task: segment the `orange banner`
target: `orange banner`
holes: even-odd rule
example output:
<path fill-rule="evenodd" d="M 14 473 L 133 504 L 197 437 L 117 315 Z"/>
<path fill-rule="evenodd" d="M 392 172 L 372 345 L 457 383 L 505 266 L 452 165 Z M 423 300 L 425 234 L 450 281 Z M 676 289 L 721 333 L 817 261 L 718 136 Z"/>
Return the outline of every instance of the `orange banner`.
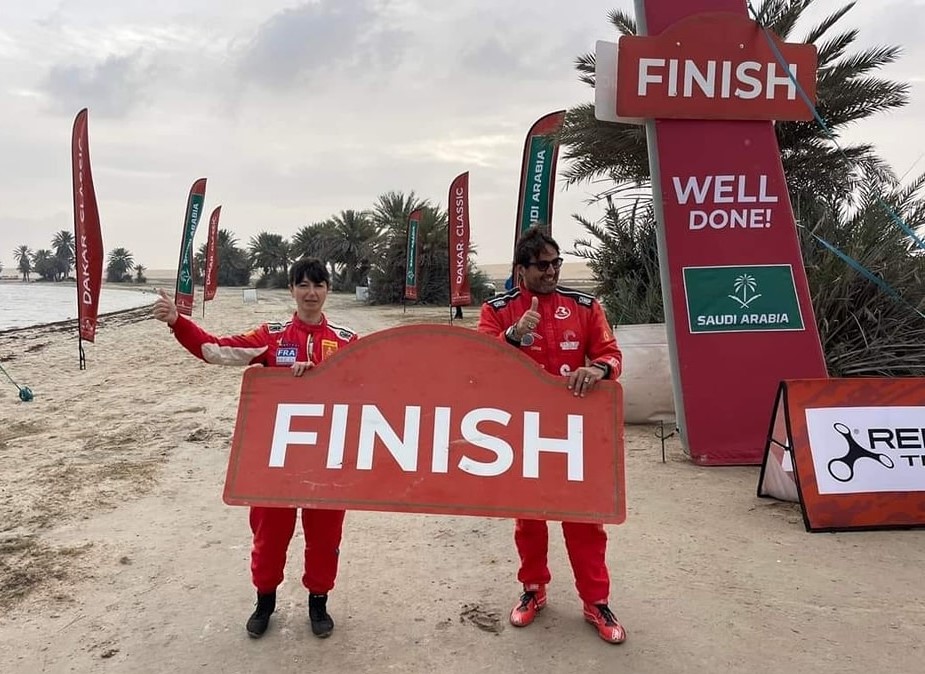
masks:
<path fill-rule="evenodd" d="M 826 531 L 925 526 L 925 378 L 797 379 L 783 382 L 778 393 L 758 488 L 758 496 L 800 501 L 807 531 Z"/>
<path fill-rule="evenodd" d="M 380 331 L 340 350 L 298 379 L 285 369 L 253 368 L 245 371 L 223 498 L 227 504 L 327 508 L 621 523 L 625 518 L 622 389 L 617 382 L 603 381 L 584 399 L 567 390 L 564 378 L 549 375 L 533 361 L 502 342 L 475 332 L 441 325 L 415 325 Z M 466 353 L 466 358 L 447 358 L 452 353 Z"/>

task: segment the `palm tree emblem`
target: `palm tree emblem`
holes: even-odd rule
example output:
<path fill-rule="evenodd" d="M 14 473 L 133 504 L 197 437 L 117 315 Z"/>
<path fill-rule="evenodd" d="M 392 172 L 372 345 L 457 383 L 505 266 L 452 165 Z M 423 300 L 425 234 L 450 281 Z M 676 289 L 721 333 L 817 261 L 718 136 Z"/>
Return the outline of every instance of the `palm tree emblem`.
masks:
<path fill-rule="evenodd" d="M 760 293 L 755 294 L 757 287 L 757 282 L 755 277 L 749 274 L 742 274 L 735 279 L 734 286 L 734 293 L 727 296 L 736 301 L 743 309 L 747 309 L 751 303 L 762 296 Z"/>

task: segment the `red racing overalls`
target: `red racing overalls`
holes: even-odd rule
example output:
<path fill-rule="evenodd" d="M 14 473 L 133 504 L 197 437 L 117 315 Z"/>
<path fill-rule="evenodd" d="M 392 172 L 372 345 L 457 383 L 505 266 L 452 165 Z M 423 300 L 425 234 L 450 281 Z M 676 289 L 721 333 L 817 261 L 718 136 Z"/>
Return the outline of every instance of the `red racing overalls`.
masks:
<path fill-rule="evenodd" d="M 622 355 L 602 308 L 594 296 L 558 286 L 556 291 L 547 295 L 536 295 L 541 321 L 521 346 L 513 345 L 541 365 L 548 373 L 564 376 L 578 368 L 595 363 L 601 363 L 608 366 L 607 378 L 616 379 L 621 371 Z M 562 529 L 579 596 L 586 602 L 596 604 L 609 602 L 610 581 L 605 559 L 607 536 L 602 524 L 563 522 Z M 517 519 L 515 526 L 515 541 L 521 562 L 517 578 L 527 590 L 536 590 L 550 582 L 551 576 L 547 563 L 548 529 L 546 521 Z M 477 331 L 496 337 L 510 344 L 504 333 L 530 309 L 534 295 L 522 285 L 499 296 L 493 297 L 482 305 Z"/>
<path fill-rule="evenodd" d="M 208 363 L 223 365 L 289 367 L 297 361 L 319 363 L 339 349 L 357 340 L 357 335 L 349 329 L 331 324 L 323 315 L 320 324 L 306 324 L 295 313 L 288 323 L 266 323 L 244 334 L 219 337 L 210 334 L 180 314 L 172 329 L 177 340 L 192 354 Z M 287 552 L 295 527 L 297 508 L 250 507 L 249 519 L 253 538 L 251 557 L 252 582 L 260 594 L 274 592 L 283 579 Z M 337 573 L 345 511 L 302 508 L 301 517 L 305 541 L 303 585 L 313 594 L 325 594 L 333 589 Z"/>

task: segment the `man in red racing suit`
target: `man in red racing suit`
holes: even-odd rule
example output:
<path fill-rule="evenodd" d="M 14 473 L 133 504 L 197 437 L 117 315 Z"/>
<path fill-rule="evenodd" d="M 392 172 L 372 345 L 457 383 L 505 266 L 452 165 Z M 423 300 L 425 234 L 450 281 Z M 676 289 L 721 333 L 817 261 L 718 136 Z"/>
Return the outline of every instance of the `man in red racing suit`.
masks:
<path fill-rule="evenodd" d="M 621 371 L 622 355 L 601 306 L 593 296 L 558 286 L 559 271 L 562 261 L 557 243 L 535 226 L 522 235 L 515 248 L 516 274 L 522 278 L 519 286 L 482 304 L 478 331 L 498 338 L 532 358 L 549 373 L 565 377 L 567 386 L 578 396 L 586 396 L 602 378 L 616 379 Z M 620 643 L 625 640 L 625 630 L 608 606 L 610 583 L 605 558 L 607 536 L 602 524 L 563 522 L 562 527 L 578 593 L 584 604 L 584 617 L 596 627 L 601 638 L 611 643 Z M 528 626 L 546 603 L 546 586 L 552 578 L 547 564 L 548 530 L 546 521 L 517 519 L 515 526 L 515 541 L 521 561 L 518 578 L 523 585 L 523 595 L 511 613 L 510 620 L 514 626 Z"/>
<path fill-rule="evenodd" d="M 179 343 L 195 356 L 208 363 L 220 365 L 290 367 L 296 377 L 359 338 L 351 330 L 330 323 L 322 311 L 329 284 L 329 273 L 319 260 L 302 258 L 292 266 L 289 276 L 289 288 L 296 302 L 296 312 L 288 323 L 267 323 L 241 335 L 219 337 L 210 334 L 176 311 L 174 303 L 162 290 L 154 308 L 155 317 L 168 323 Z M 257 592 L 257 606 L 246 625 L 248 634 L 254 638 L 262 636 L 275 609 L 276 589 L 283 579 L 287 550 L 295 528 L 297 508 L 251 507 L 249 517 L 253 538 L 251 557 L 252 580 Z M 303 585 L 309 590 L 309 616 L 315 636 L 326 637 L 333 631 L 333 621 L 326 609 L 327 595 L 334 588 L 345 511 L 302 508 L 301 517 L 305 540 Z"/>

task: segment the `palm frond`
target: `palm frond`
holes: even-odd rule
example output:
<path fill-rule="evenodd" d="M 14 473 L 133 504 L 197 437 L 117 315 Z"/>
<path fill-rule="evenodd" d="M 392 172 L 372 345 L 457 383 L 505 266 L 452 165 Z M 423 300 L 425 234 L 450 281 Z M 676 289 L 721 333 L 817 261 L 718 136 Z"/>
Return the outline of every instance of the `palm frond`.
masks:
<path fill-rule="evenodd" d="M 804 12 L 814 0 L 790 0 L 786 2 L 779 0 L 772 0 L 765 3 L 759 13 L 765 17 L 761 23 L 767 27 L 776 35 L 785 40 L 789 37 Z"/>
<path fill-rule="evenodd" d="M 817 46 L 817 64 L 820 74 L 825 72 L 830 63 L 840 58 L 851 45 L 858 38 L 858 32 L 855 28 L 844 33 L 842 33 Z"/>
<path fill-rule="evenodd" d="M 815 43 L 820 39 L 842 18 L 855 6 L 856 2 L 851 2 L 828 16 L 810 30 L 802 41 L 805 43 Z"/>
<path fill-rule="evenodd" d="M 611 24 L 617 31 L 623 35 L 637 35 L 637 24 L 633 16 L 621 10 L 613 10 L 608 13 L 608 19 Z"/>
<path fill-rule="evenodd" d="M 595 85 L 596 63 L 596 57 L 594 53 L 586 53 L 576 58 L 576 70 L 580 72 L 579 80 L 593 88 Z"/>

